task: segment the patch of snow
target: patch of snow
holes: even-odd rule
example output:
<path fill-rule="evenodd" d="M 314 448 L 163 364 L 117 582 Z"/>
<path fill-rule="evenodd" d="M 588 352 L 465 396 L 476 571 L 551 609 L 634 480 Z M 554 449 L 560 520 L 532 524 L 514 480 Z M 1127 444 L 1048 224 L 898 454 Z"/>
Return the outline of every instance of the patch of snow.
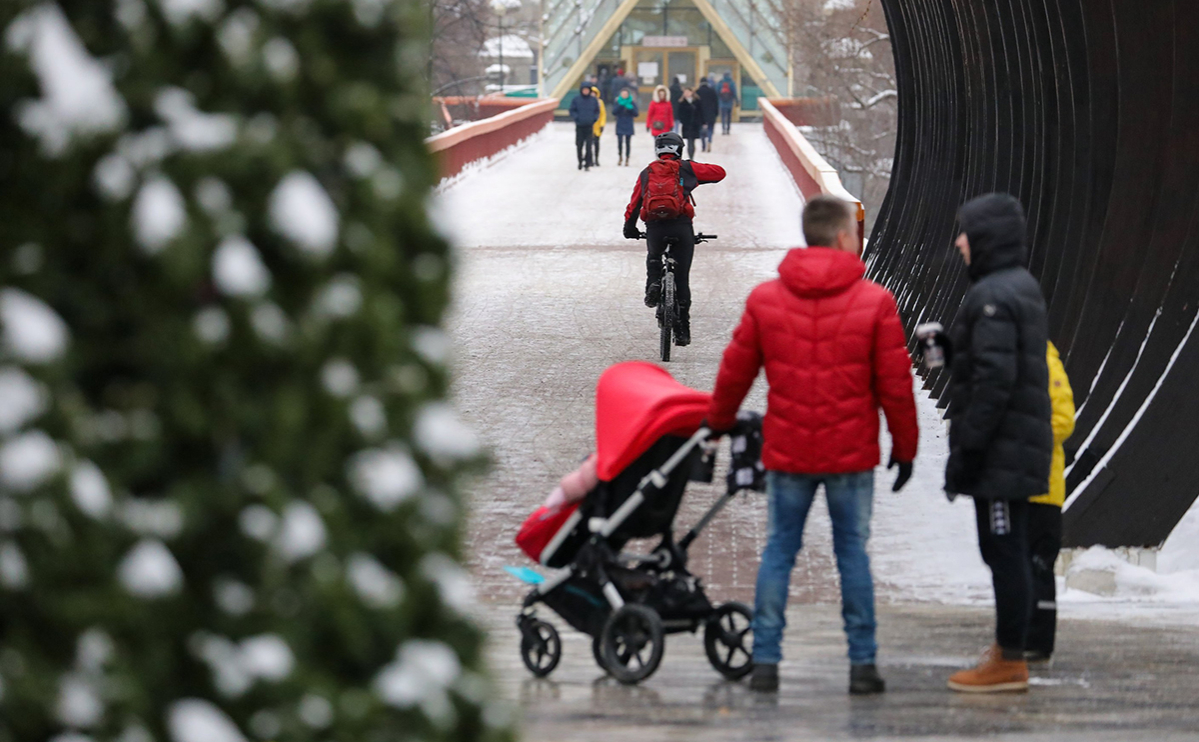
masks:
<path fill-rule="evenodd" d="M 218 606 L 225 612 L 234 616 L 242 616 L 252 610 L 255 603 L 254 591 L 247 585 L 239 581 L 231 579 L 218 579 L 214 585 L 214 598 Z"/>
<path fill-rule="evenodd" d="M 316 509 L 309 503 L 302 501 L 292 501 L 284 510 L 277 535 L 274 540 L 274 547 L 287 561 L 294 562 L 314 555 L 324 548 L 326 541 L 326 529 L 324 523 Z"/>
<path fill-rule="evenodd" d="M 364 179 L 370 177 L 377 171 L 382 164 L 383 160 L 381 153 L 373 145 L 363 142 L 358 142 L 347 148 L 343 161 L 347 169 L 355 178 Z"/>
<path fill-rule="evenodd" d="M 6 540 L 0 547 L 0 584 L 10 590 L 21 590 L 28 584 L 29 576 L 28 564 L 23 554 L 15 542 Z"/>
<path fill-rule="evenodd" d="M 371 179 L 372 190 L 378 199 L 385 201 L 393 201 L 399 198 L 404 188 L 404 178 L 396 167 L 387 166 L 380 169 Z"/>
<path fill-rule="evenodd" d="M 352 0 L 352 6 L 356 20 L 363 26 L 367 28 L 375 28 L 383 18 L 386 10 L 390 5 L 384 0 Z"/>
<path fill-rule="evenodd" d="M 269 740 L 276 738 L 282 729 L 282 724 L 278 717 L 278 715 L 270 711 L 264 709 L 256 712 L 252 715 L 249 721 L 250 730 L 260 739 Z"/>
<path fill-rule="evenodd" d="M 137 133 L 124 134 L 118 141 L 116 151 L 134 166 L 138 168 L 144 168 L 159 163 L 174 150 L 174 143 L 168 130 L 161 126 L 154 126 Z"/>
<path fill-rule="evenodd" d="M 177 536 L 182 530 L 184 522 L 183 512 L 177 503 L 170 500 L 153 500 L 142 498 L 128 498 L 120 506 L 120 521 L 133 532 L 143 536 L 151 536 L 163 539 L 171 539 Z"/>
<path fill-rule="evenodd" d="M 500 58 L 502 49 L 502 58 L 511 60 L 524 59 L 534 59 L 534 53 L 528 41 L 518 35 L 506 34 L 502 36 L 492 37 L 485 40 L 483 46 L 478 55 L 484 58 Z"/>
<path fill-rule="evenodd" d="M 270 273 L 262 261 L 258 251 L 252 243 L 242 235 L 231 235 L 221 241 L 213 254 L 212 263 L 213 278 L 218 289 L 227 296 L 246 297 L 259 297 L 268 290 L 272 281 Z"/>
<path fill-rule="evenodd" d="M 271 539 L 278 527 L 278 517 L 270 508 L 260 504 L 256 504 L 245 507 L 239 515 L 239 526 L 244 534 L 259 541 L 265 542 Z"/>
<path fill-rule="evenodd" d="M 448 335 L 444 332 L 434 327 L 423 326 L 415 329 L 412 334 L 411 344 L 414 351 L 423 359 L 429 363 L 439 365 L 444 363 L 449 359 L 452 343 Z"/>
<path fill-rule="evenodd" d="M 131 194 L 137 179 L 137 173 L 131 164 L 122 155 L 115 153 L 110 153 L 99 161 L 93 171 L 93 183 L 100 194 L 110 201 L 122 201 Z"/>
<path fill-rule="evenodd" d="M 100 672 L 111 660 L 115 652 L 115 646 L 110 636 L 102 630 L 97 628 L 91 628 L 82 633 L 79 637 L 76 644 L 76 665 L 85 672 L 92 673 Z"/>
<path fill-rule="evenodd" d="M 176 594 L 181 590 L 183 583 L 183 573 L 172 553 L 161 541 L 153 539 L 143 539 L 127 554 L 118 567 L 118 578 L 125 590 L 136 597 L 151 599 L 165 597 Z"/>
<path fill-rule="evenodd" d="M 92 727 L 101 721 L 105 708 L 93 684 L 85 677 L 77 673 L 69 673 L 60 678 L 58 699 L 56 706 L 56 715 L 60 723 L 67 727 L 80 728 Z"/>
<path fill-rule="evenodd" d="M 175 26 L 182 26 L 189 22 L 193 17 L 207 23 L 213 22 L 220 16 L 224 9 L 223 0 L 156 0 L 168 22 Z"/>
<path fill-rule="evenodd" d="M 147 9 L 143 0 L 117 0 L 115 15 L 118 21 L 127 31 L 135 32 L 145 20 L 147 13 Z"/>
<path fill-rule="evenodd" d="M 358 397 L 350 404 L 349 411 L 351 421 L 363 436 L 369 438 L 376 438 L 381 436 L 387 431 L 387 421 L 385 409 L 380 401 L 376 397 L 363 395 Z"/>
<path fill-rule="evenodd" d="M 233 201 L 231 192 L 223 180 L 214 176 L 205 176 L 198 181 L 194 191 L 196 200 L 203 210 L 211 216 L 220 216 L 231 209 Z"/>
<path fill-rule="evenodd" d="M 169 87 L 160 91 L 155 99 L 154 110 L 167 123 L 170 134 L 180 148 L 192 151 L 212 151 L 229 148 L 237 139 L 237 119 L 230 114 L 212 114 L 199 111 L 194 104 L 194 96 L 183 88 Z"/>
<path fill-rule="evenodd" d="M 325 363 L 321 370 L 321 377 L 322 385 L 327 392 L 336 397 L 344 398 L 354 393 L 359 384 L 359 374 L 356 368 L 347 360 L 340 358 L 335 358 Z"/>
<path fill-rule="evenodd" d="M 32 71 L 37 76 L 43 97 L 35 101 L 23 101 L 16 106 L 16 117 L 23 130 L 40 140 L 42 151 L 53 158 L 64 154 L 72 137 L 93 135 L 113 131 L 122 126 L 127 118 L 125 104 L 113 85 L 111 71 L 90 55 L 57 3 L 44 2 L 25 11 L 12 22 L 4 36 L 9 52 L 28 54 Z"/>
<path fill-rule="evenodd" d="M 204 634 L 193 637 L 191 644 L 195 654 L 207 664 L 213 675 L 213 684 L 224 697 L 235 698 L 244 694 L 253 684 L 253 678 L 243 665 L 238 646 L 225 637 Z"/>
<path fill-rule="evenodd" d="M 141 247 L 149 254 L 156 254 L 163 249 L 182 232 L 187 223 L 186 205 L 183 198 L 176 186 L 165 176 L 155 175 L 142 185 L 134 201 L 131 217 L 134 234 Z"/>
<path fill-rule="evenodd" d="M 240 643 L 240 662 L 248 674 L 269 681 L 280 681 L 286 679 L 292 673 L 295 663 L 294 655 L 286 642 L 277 634 L 265 634 L 244 639 Z"/>
<path fill-rule="evenodd" d="M 300 56 L 292 44 L 283 37 L 274 37 L 264 44 L 262 50 L 264 61 L 269 72 L 277 79 L 285 82 L 294 78 L 299 69 L 300 63 Z"/>
<path fill-rule="evenodd" d="M 249 61 L 253 49 L 254 37 L 258 30 L 260 24 L 259 17 L 251 9 L 244 7 L 232 12 L 221 25 L 217 33 L 217 40 L 222 50 L 235 64 L 242 65 Z"/>
<path fill-rule="evenodd" d="M 36 381 L 21 369 L 15 366 L 0 367 L 0 435 L 14 432 L 40 415 L 45 411 L 47 395 L 41 384 Z"/>
<path fill-rule="evenodd" d="M 421 574 L 428 580 L 436 585 L 442 600 L 446 605 L 461 614 L 467 614 L 475 606 L 475 591 L 469 575 L 455 560 L 443 553 L 433 552 L 421 559 L 419 566 Z"/>
<path fill-rule="evenodd" d="M 463 423 L 449 404 L 442 402 L 433 402 L 423 406 L 418 413 L 412 434 L 417 446 L 437 460 L 446 462 L 469 459 L 479 455 L 480 444 L 474 432 Z"/>
<path fill-rule="evenodd" d="M 368 449 L 355 454 L 348 465 L 348 476 L 355 489 L 365 496 L 380 510 L 390 511 L 417 493 L 424 483 L 420 469 L 409 453 L 397 443 L 381 449 Z"/>
<path fill-rule="evenodd" d="M 274 230 L 310 254 L 321 258 L 328 255 L 336 248 L 339 226 L 339 216 L 333 201 L 315 177 L 304 171 L 295 170 L 284 177 L 272 192 L 269 201 L 270 222 Z"/>
<path fill-rule="evenodd" d="M 259 336 L 275 343 L 282 343 L 286 341 L 289 333 L 290 325 L 286 315 L 277 305 L 264 301 L 255 307 L 251 316 L 251 323 Z"/>
<path fill-rule="evenodd" d="M 323 729 L 329 726 L 333 720 L 333 704 L 321 696 L 313 694 L 306 694 L 301 700 L 299 706 L 299 718 L 308 726 L 315 729 Z"/>
<path fill-rule="evenodd" d="M 0 484 L 6 489 L 16 492 L 25 493 L 33 490 L 59 471 L 62 465 L 62 456 L 55 442 L 43 431 L 33 430 L 7 440 L 0 448 Z"/>
<path fill-rule="evenodd" d="M 359 552 L 350 556 L 346 569 L 347 580 L 365 604 L 373 608 L 388 609 L 397 606 L 402 599 L 404 587 L 400 578 L 369 555 Z"/>
<path fill-rule="evenodd" d="M 211 306 L 198 311 L 193 320 L 193 329 L 198 337 L 208 343 L 213 344 L 221 343 L 227 339 L 230 329 L 230 323 L 227 313 L 219 307 Z"/>
<path fill-rule="evenodd" d="M 393 662 L 383 668 L 373 682 L 374 689 L 383 701 L 395 707 L 403 709 L 419 706 L 433 721 L 444 720 L 453 713 L 447 691 L 461 674 L 461 664 L 455 652 L 443 642 L 419 639 L 412 639 L 401 645 Z"/>
<path fill-rule="evenodd" d="M 113 506 L 113 499 L 109 485 L 102 471 L 92 461 L 84 460 L 75 465 L 70 478 L 70 491 L 73 501 L 80 510 L 93 518 L 100 519 L 108 516 Z"/>
<path fill-rule="evenodd" d="M 174 702 L 168 709 L 168 730 L 174 742 L 249 742 L 234 722 L 217 707 L 209 701 L 192 698 Z"/>
<path fill-rule="evenodd" d="M 69 340 L 69 332 L 66 324 L 54 310 L 40 299 L 20 289 L 8 287 L 0 289 L 0 322 L 3 332 L 3 350 L 25 363 L 47 363 L 57 360 L 65 353 Z"/>
<path fill-rule="evenodd" d="M 362 294 L 358 277 L 351 274 L 338 274 L 318 294 L 314 303 L 314 309 L 318 315 L 337 318 L 342 318 L 354 315 L 360 308 L 362 304 Z"/>
<path fill-rule="evenodd" d="M 856 0 L 826 0 L 823 6 L 823 10 L 826 12 L 831 12 L 845 10 L 853 10 L 856 6 Z"/>

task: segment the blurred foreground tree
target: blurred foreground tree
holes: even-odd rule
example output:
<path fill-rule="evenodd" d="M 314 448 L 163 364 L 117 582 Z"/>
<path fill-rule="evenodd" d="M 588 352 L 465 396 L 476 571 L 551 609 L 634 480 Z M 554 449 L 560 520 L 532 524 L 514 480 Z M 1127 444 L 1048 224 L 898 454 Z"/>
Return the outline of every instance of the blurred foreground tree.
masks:
<path fill-rule="evenodd" d="M 471 587 L 458 562 L 462 512 L 453 473 L 475 462 L 478 445 L 445 404 L 447 339 L 438 328 L 447 299 L 448 254 L 425 212 L 435 169 L 424 147 L 428 13 L 412 0 L 9 0 L 0 5 L 0 470 L 0 740 L 239 742 L 246 740 L 481 740 L 507 737 L 503 709 L 492 702 L 481 670 L 481 633 L 470 620 Z"/>

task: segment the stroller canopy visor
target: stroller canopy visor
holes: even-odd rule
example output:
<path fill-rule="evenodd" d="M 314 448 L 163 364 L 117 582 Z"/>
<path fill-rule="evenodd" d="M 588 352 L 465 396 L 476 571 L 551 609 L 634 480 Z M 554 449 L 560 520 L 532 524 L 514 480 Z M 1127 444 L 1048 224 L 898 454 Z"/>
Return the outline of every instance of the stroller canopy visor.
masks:
<path fill-rule="evenodd" d="M 696 432 L 707 413 L 711 398 L 710 394 L 694 390 L 679 383 L 665 370 L 658 366 L 643 362 L 626 362 L 611 366 L 602 374 L 597 384 L 596 401 L 597 472 L 600 480 L 610 481 L 664 435 L 690 436 Z"/>

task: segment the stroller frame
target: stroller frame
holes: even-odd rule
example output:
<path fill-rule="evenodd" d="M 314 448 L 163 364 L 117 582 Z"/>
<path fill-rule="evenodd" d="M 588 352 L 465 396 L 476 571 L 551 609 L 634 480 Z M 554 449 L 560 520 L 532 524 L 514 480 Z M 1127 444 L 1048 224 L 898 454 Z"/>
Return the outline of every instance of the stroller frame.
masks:
<path fill-rule="evenodd" d="M 715 669 L 730 680 L 745 676 L 752 668 L 752 651 L 745 645 L 750 638 L 751 609 L 732 601 L 714 608 L 703 593 L 700 579 L 686 570 L 688 547 L 741 490 L 730 486 L 677 543 L 673 540 L 673 516 L 661 534 L 662 540 L 648 556 L 614 551 L 607 540 L 655 494 L 664 492 L 683 464 L 695 461 L 696 450 L 703 446 L 706 457 L 714 454 L 715 444 L 709 444 L 711 429 L 701 426 L 667 460 L 643 476 L 632 494 L 608 517 L 591 517 L 585 525 L 590 537 L 581 545 L 573 560 L 556 574 L 535 585 L 525 599 L 516 623 L 520 630 L 522 658 L 535 676 L 546 677 L 561 659 L 561 641 L 554 626 L 536 617 L 536 606 L 541 602 L 593 638 L 593 654 L 599 666 L 622 683 L 636 683 L 650 676 L 660 664 L 665 633 L 695 632 L 703 625 L 705 649 Z M 541 554 L 540 563 L 546 567 L 579 526 L 583 517 L 581 507 L 565 522 Z M 564 610 L 561 593 L 571 590 L 591 602 L 576 612 Z M 649 581 L 655 586 L 642 590 L 629 589 L 629 582 Z M 613 573 L 625 576 L 625 594 Z M 670 594 L 666 608 L 656 590 Z M 596 601 L 595 586 L 607 606 Z"/>

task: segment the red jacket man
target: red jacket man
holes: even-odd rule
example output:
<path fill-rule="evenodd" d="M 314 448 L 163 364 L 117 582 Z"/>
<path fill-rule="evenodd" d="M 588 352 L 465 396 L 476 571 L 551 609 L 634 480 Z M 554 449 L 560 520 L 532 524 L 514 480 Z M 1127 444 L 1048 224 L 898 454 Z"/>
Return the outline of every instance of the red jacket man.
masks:
<path fill-rule="evenodd" d="M 901 469 L 893 489 L 898 490 L 908 480 L 916 453 L 918 433 L 909 353 L 893 296 L 885 289 L 865 279 L 855 216 L 845 202 L 821 196 L 806 205 L 802 223 L 809 248 L 790 250 L 779 267 L 780 278 L 760 285 L 749 295 L 742 319 L 722 359 L 708 421 L 713 430 L 732 429 L 739 406 L 763 366 L 768 384 L 768 405 L 763 427 L 771 524 L 758 575 L 754 627 L 754 677 L 750 686 L 762 691 L 775 691 L 790 570 L 800 549 L 804 521 L 819 485 L 824 484 L 834 528 L 834 545 L 841 577 L 845 626 L 850 645 L 851 693 L 882 692 L 884 685 L 875 668 L 873 588 L 866 553 L 873 488 L 873 471 L 879 462 L 879 407 L 885 415 L 892 435 L 892 463 Z"/>

